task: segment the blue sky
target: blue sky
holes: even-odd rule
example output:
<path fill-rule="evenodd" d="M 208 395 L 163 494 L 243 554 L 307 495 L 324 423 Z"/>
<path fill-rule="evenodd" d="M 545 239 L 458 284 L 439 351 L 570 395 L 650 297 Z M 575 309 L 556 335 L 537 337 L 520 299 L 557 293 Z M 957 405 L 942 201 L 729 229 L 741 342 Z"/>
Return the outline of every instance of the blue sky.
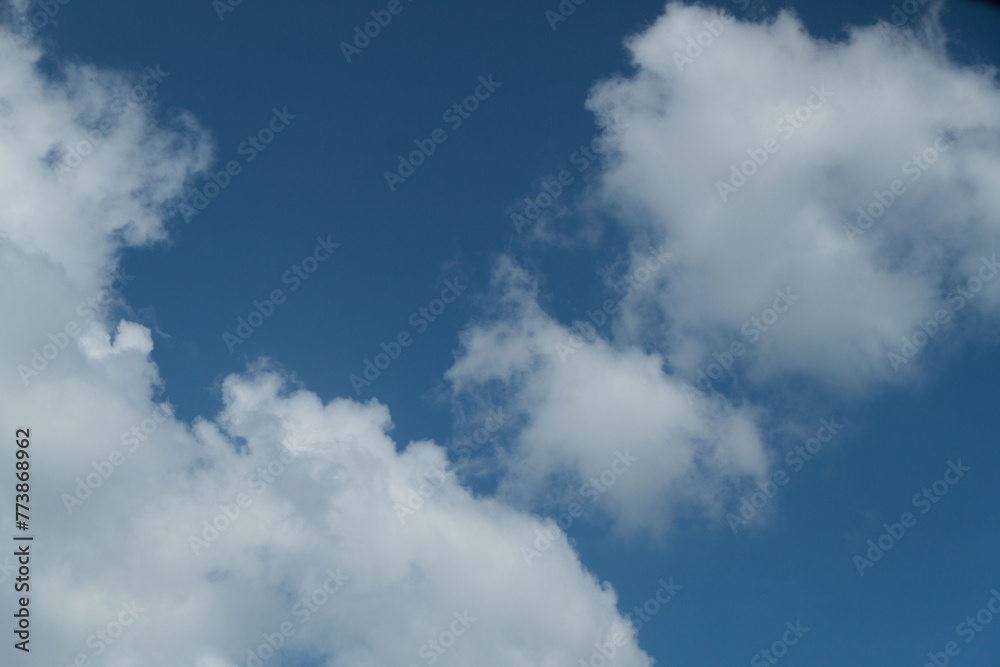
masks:
<path fill-rule="evenodd" d="M 2 37 L 5 171 L 0 250 L 5 302 L 3 422 L 35 427 L 39 550 L 35 642 L 31 655 L 3 647 L 13 664 L 175 664 L 239 666 L 333 567 L 343 567 L 348 582 L 265 665 L 432 665 L 423 646 L 467 607 L 482 619 L 432 660 L 438 664 L 601 665 L 598 648 L 623 633 L 611 665 L 925 665 L 991 665 L 1000 650 L 1000 620 L 962 624 L 1000 599 L 996 419 L 1000 295 L 989 260 L 1000 247 L 1000 93 L 996 83 L 998 11 L 977 3 L 817 2 L 703 4 L 586 1 L 557 21 L 558 3 L 242 3 L 222 13 L 227 0 L 113 4 L 70 2 L 7 5 Z M 173 414 L 89 494 L 73 490 L 119 446 L 119 436 L 165 403 Z M 151 610 L 103 656 L 86 642 L 132 597 Z M 255 502 L 213 540 L 201 527 L 243 491 Z M 112 269 L 129 277 L 119 297 L 85 321 L 76 304 L 110 287 Z M 71 320 L 84 331 L 40 369 L 31 356 Z M 73 146 L 112 114 L 119 124 L 69 169 Z M 662 592 L 664 582 L 681 586 L 636 632 L 627 615 Z M 288 451 L 302 457 L 255 493 L 247 480 Z M 913 523 L 868 567 L 860 560 L 908 511 Z M 424 162 L 390 188 L 385 174 L 423 145 Z M 541 548 L 536 532 L 574 507 L 584 510 Z M 377 17 L 392 17 L 358 52 L 342 46 Z M 554 194 L 541 216 L 518 229 L 514 215 Z M 27 41 L 16 37 L 24 21 L 47 11 L 52 17 Z M 490 440 L 465 457 L 461 442 L 488 427 Z M 708 387 L 698 382 L 715 362 L 731 367 Z M 881 211 L 859 236 L 857 207 Z M 150 97 L 127 106 L 128 93 L 146 81 Z M 738 521 L 742 499 L 763 506 Z"/>

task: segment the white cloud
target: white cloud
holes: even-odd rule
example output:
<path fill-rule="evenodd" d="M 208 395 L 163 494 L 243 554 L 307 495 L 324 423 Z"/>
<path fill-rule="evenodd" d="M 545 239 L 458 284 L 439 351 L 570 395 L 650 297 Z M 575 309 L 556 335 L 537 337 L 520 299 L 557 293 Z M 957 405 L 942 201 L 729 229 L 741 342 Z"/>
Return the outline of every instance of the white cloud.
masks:
<path fill-rule="evenodd" d="M 499 305 L 495 317 L 462 333 L 462 351 L 447 375 L 460 405 L 485 406 L 498 401 L 512 417 L 513 452 L 500 454 L 503 474 L 500 493 L 519 502 L 540 503 L 556 502 L 564 508 L 572 501 L 611 515 L 621 529 L 663 532 L 679 505 L 695 504 L 716 511 L 732 485 L 766 471 L 767 462 L 752 410 L 719 404 L 663 372 L 661 357 L 632 348 L 614 349 L 602 337 L 581 338 L 541 310 L 534 281 L 507 257 L 500 261 L 494 275 L 494 296 Z M 619 454 L 639 459 L 627 469 Z"/>
<path fill-rule="evenodd" d="M 81 653 L 109 664 L 240 665 L 287 621 L 295 631 L 281 650 L 308 654 L 331 665 L 420 664 L 432 640 L 472 617 L 438 664 L 573 664 L 618 631 L 629 637 L 615 659 L 623 666 L 651 664 L 616 608 L 615 592 L 584 569 L 563 534 L 529 566 L 521 550 L 547 524 L 494 498 L 474 498 L 456 479 L 440 446 L 419 441 L 397 451 L 386 406 L 340 399 L 325 402 L 263 364 L 224 381 L 222 413 L 189 424 L 175 420 L 152 355 L 153 335 L 109 306 L 95 319 L 77 306 L 109 285 L 120 248 L 165 239 L 164 222 L 191 175 L 205 169 L 211 156 L 205 133 L 189 116 L 177 115 L 169 128 L 157 127 L 152 110 L 137 106 L 82 164 L 59 179 L 52 165 L 135 81 L 86 64 L 67 66 L 65 81 L 48 81 L 30 63 L 4 50 L 0 55 L 0 228 L 7 235 L 0 247 L 0 347 L 12 361 L 0 385 L 2 421 L 32 426 L 32 505 L 38 535 L 33 563 L 36 660 L 65 665 Z M 803 298 L 755 347 L 748 368 L 756 379 L 800 371 L 845 388 L 890 377 L 885 350 L 942 303 L 942 289 L 977 270 L 980 253 L 996 248 L 998 98 L 992 78 L 954 66 L 938 51 L 902 34 L 887 42 L 876 29 L 859 29 L 843 44 L 814 41 L 789 14 L 765 25 L 731 24 L 679 72 L 672 55 L 713 16 L 708 10 L 670 6 L 666 16 L 632 42 L 638 72 L 595 88 L 590 104 L 600 117 L 626 128 L 606 173 L 604 196 L 634 228 L 637 243 L 662 236 L 675 258 L 650 283 L 668 327 L 654 329 L 637 298 L 606 340 L 579 341 L 539 307 L 535 282 L 507 259 L 496 273 L 497 313 L 463 333 L 461 354 L 448 374 L 459 402 L 502 401 L 515 444 L 501 456 L 501 498 L 530 506 L 555 500 L 588 500 L 580 485 L 611 470 L 615 479 L 599 497 L 599 509 L 625 530 L 663 531 L 673 514 L 693 506 L 717 511 L 731 486 L 767 473 L 759 412 L 686 393 L 682 381 L 663 370 L 664 358 L 685 373 L 774 300 L 773 291 L 792 286 Z M 850 242 L 841 225 L 895 178 L 907 179 L 903 164 L 949 126 L 961 136 L 864 235 Z M 771 136 L 781 137 L 780 150 L 723 202 L 715 183 Z M 834 93 L 791 133 L 774 125 L 808 99 L 814 85 Z M 130 608 L 142 610 L 100 657 L 94 639 Z M 42 367 L 24 381 L 16 369 L 45 349 Z M 629 344 L 652 335 L 667 352 L 665 357 Z M 329 571 L 346 575 L 318 604 Z M 998 300 L 985 292 L 974 305 L 989 314 Z M 401 523 L 399 505 L 425 499 Z M 319 607 L 301 622 L 303 595 Z M 0 511 L 12 513 L 10 496 L 0 499 Z"/>
<path fill-rule="evenodd" d="M 16 244 L 28 252 L 43 255 L 62 268 L 77 287 L 94 292 L 113 267 L 114 235 L 121 235 L 127 244 L 137 245 L 165 238 L 162 219 L 180 193 L 185 179 L 207 165 L 211 153 L 203 131 L 188 114 L 176 114 L 168 130 L 153 126 L 152 111 L 141 104 L 132 107 L 115 105 L 115 100 L 127 100 L 135 80 L 86 65 L 69 64 L 64 67 L 65 81 L 53 82 L 38 76 L 32 60 L 23 60 L 5 49 L 0 81 L 1 117 L 0 167 L 6 175 L 0 187 L 2 226 Z M 71 150 L 89 144 L 94 147 L 78 166 L 61 174 L 58 166 Z M 93 143 L 84 132 L 93 132 L 102 119 L 113 120 L 112 131 Z"/>
<path fill-rule="evenodd" d="M 647 245 L 661 243 L 673 256 L 609 318 L 600 336 L 566 355 L 569 330 L 542 311 L 533 279 L 505 258 L 495 276 L 496 313 L 464 333 L 459 357 L 449 373 L 459 414 L 481 414 L 493 401 L 517 417 L 508 448 L 498 452 L 492 466 L 502 477 L 500 492 L 536 508 L 581 499 L 581 484 L 608 468 L 620 448 L 631 448 L 643 461 L 600 497 L 600 506 L 622 529 L 664 529 L 673 513 L 699 506 L 715 511 L 729 490 L 766 471 L 770 451 L 762 444 L 763 411 L 729 407 L 684 392 L 685 382 L 725 390 L 724 365 L 741 380 L 731 393 L 736 401 L 745 374 L 757 387 L 801 374 L 848 393 L 915 377 L 923 359 L 893 363 L 888 354 L 915 351 L 901 342 L 927 337 L 917 327 L 942 313 L 965 334 L 935 341 L 945 351 L 997 314 L 1000 293 L 989 280 L 978 282 L 1000 248 L 1000 198 L 995 187 L 1000 171 L 1000 99 L 992 70 L 961 67 L 948 59 L 935 7 L 914 33 L 876 26 L 853 28 L 841 42 L 813 38 L 788 11 L 762 22 L 740 21 L 711 9 L 670 3 L 661 18 L 627 41 L 636 70 L 596 85 L 587 103 L 603 128 L 616 128 L 596 195 L 631 230 L 631 277 L 648 265 Z M 971 278 L 983 291 L 957 299 Z M 858 207 L 875 217 L 858 228 Z"/>
<path fill-rule="evenodd" d="M 326 658 L 330 665 L 426 664 L 419 650 L 453 626 L 455 612 L 475 620 L 437 664 L 561 664 L 590 654 L 594 643 L 615 630 L 630 636 L 618 659 L 625 665 L 650 665 L 616 608 L 616 594 L 584 570 L 562 534 L 544 558 L 528 565 L 520 551 L 545 524 L 490 499 L 475 499 L 446 471 L 440 488 L 401 523 L 396 505 L 411 502 L 411 491 L 448 466 L 442 449 L 429 442 L 412 443 L 400 454 L 385 431 L 392 425 L 384 405 L 337 399 L 327 404 L 261 366 L 223 383 L 224 411 L 214 420 L 200 419 L 189 429 L 169 418 L 69 515 L 61 498 L 114 449 L 124 451 L 119 434 L 153 414 L 154 404 L 127 400 L 124 386 L 156 371 L 147 358 L 136 354 L 121 375 L 109 378 L 99 358 L 91 374 L 61 382 L 42 377 L 15 406 L 21 423 L 33 424 L 34 513 L 40 518 L 38 533 L 60 538 L 36 542 L 33 566 L 35 635 L 53 638 L 32 648 L 39 661 L 68 662 L 80 653 L 94 659 L 101 641 L 86 639 L 117 618 L 121 604 L 134 600 L 142 614 L 106 652 L 113 664 L 194 664 L 241 664 L 287 621 L 293 631 L 282 650 Z M 330 570 L 344 579 L 335 592 L 316 597 Z M 566 606 L 576 610 L 574 623 L 565 622 Z"/>
<path fill-rule="evenodd" d="M 844 40 L 832 42 L 810 36 L 796 17 L 786 12 L 765 23 L 722 22 L 714 10 L 670 4 L 661 19 L 628 41 L 636 71 L 595 86 L 588 103 L 601 122 L 624 128 L 604 171 L 602 196 L 640 238 L 664 242 L 675 258 L 655 298 L 667 323 L 654 333 L 675 371 L 688 378 L 712 353 L 740 337 L 741 324 L 770 305 L 775 290 L 790 287 L 803 296 L 794 309 L 760 339 L 746 359 L 746 370 L 758 382 L 800 372 L 840 389 L 861 389 L 896 377 L 886 355 L 925 318 L 947 306 L 945 296 L 1000 250 L 1000 197 L 995 186 L 1000 176 L 1000 101 L 993 70 L 965 68 L 947 59 L 942 32 L 931 17 L 916 34 L 894 31 L 887 40 L 878 26 L 852 28 Z M 898 179 L 906 189 L 861 236 L 848 232 L 844 223 L 857 223 L 859 206 L 867 208 Z M 634 312 L 625 320 L 634 338 L 648 338 L 656 326 Z M 975 310 L 995 315 L 999 291 L 978 297 Z M 762 164 L 748 163 L 744 185 L 732 172 L 755 155 Z M 925 153 L 929 162 L 921 166 L 912 159 Z"/>
<path fill-rule="evenodd" d="M 156 125 L 149 109 L 139 109 L 60 184 L 46 158 L 130 84 L 124 77 L 92 66 L 70 66 L 65 82 L 48 81 L 31 66 L 3 49 L 0 53 L 0 168 L 0 228 L 10 234 L 0 246 L 0 348 L 11 362 L 0 380 L 0 422 L 31 427 L 32 578 L 32 663 L 69 664 L 82 654 L 98 665 L 240 665 L 287 621 L 296 632 L 281 642 L 288 655 L 307 655 L 331 665 L 422 665 L 444 632 L 464 630 L 436 664 L 562 665 L 587 657 L 615 631 L 628 636 L 616 659 L 619 665 L 647 667 L 651 663 L 617 609 L 615 592 L 584 569 L 561 533 L 543 560 L 527 565 L 520 550 L 545 523 L 490 499 L 475 499 L 455 481 L 442 449 L 430 442 L 410 443 L 401 453 L 386 433 L 392 424 L 386 406 L 341 399 L 325 402 L 262 365 L 224 381 L 222 413 L 187 424 L 175 419 L 151 352 L 155 341 L 147 327 L 114 316 L 121 304 L 105 305 L 98 318 L 77 305 L 109 286 L 120 248 L 165 238 L 164 221 L 189 176 L 207 165 L 204 133 L 191 119 L 167 130 Z M 428 474 L 436 481 L 434 494 L 401 523 L 395 504 L 409 502 Z M 31 368 L 33 348 L 41 353 L 38 370 L 22 379 L 15 366 Z M 3 495 L 0 510 L 13 516 L 12 495 Z M 316 607 L 305 622 L 303 596 Z M 10 609 L 10 586 L 0 592 Z"/>

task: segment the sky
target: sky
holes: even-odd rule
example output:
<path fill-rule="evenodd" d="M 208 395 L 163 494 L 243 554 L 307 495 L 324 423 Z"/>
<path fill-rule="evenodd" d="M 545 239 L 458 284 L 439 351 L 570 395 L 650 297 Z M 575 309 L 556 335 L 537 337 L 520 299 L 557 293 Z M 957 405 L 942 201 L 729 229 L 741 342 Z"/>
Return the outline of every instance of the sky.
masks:
<path fill-rule="evenodd" d="M 701 4 L 588 0 L 436 3 L 408 0 L 279 3 L 218 0 L 113 3 L 15 0 L 0 4 L 0 425 L 4 432 L 0 567 L 4 665 L 245 667 L 536 666 L 995 665 L 1000 648 L 999 454 L 995 442 L 1000 356 L 1000 115 L 998 11 L 988 3 L 924 0 L 830 3 L 745 0 Z M 28 575 L 17 570 L 24 536 L 31 535 Z M 27 501 L 29 527 L 13 521 Z"/>

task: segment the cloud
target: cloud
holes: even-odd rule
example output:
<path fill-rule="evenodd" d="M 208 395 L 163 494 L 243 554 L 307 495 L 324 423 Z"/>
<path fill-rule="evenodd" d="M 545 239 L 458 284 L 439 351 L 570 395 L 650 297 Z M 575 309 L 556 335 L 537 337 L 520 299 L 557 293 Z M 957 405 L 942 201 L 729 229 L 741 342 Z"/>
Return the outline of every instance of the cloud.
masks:
<path fill-rule="evenodd" d="M 756 399 L 793 378 L 806 378 L 826 389 L 852 397 L 886 384 L 919 378 L 926 366 L 916 354 L 936 344 L 935 362 L 996 318 L 1000 294 L 991 280 L 1000 270 L 1000 198 L 995 187 L 1000 172 L 1000 98 L 992 69 L 963 67 L 949 59 L 936 5 L 912 31 L 882 25 L 850 28 L 840 41 L 816 38 L 787 10 L 763 21 L 741 20 L 715 9 L 671 3 L 655 22 L 626 41 L 635 69 L 597 84 L 587 100 L 609 145 L 598 184 L 585 198 L 599 201 L 629 232 L 628 298 L 607 289 L 617 307 L 567 327 L 541 309 L 536 281 L 509 257 L 498 262 L 491 297 L 499 304 L 464 332 L 455 365 L 447 372 L 460 422 L 480 419 L 493 404 L 516 416 L 515 424 L 484 469 L 497 473 L 501 496 L 540 510 L 595 498 L 618 529 L 662 532 L 678 512 L 715 511 L 731 491 L 761 476 L 777 451 L 766 445 L 768 420 L 789 410 L 775 403 L 773 412 L 744 402 L 743 391 Z M 599 477 L 626 448 L 642 461 L 605 489 Z M 654 268 L 645 247 L 659 244 L 672 260 Z"/>
<path fill-rule="evenodd" d="M 742 337 L 742 325 L 771 306 L 776 291 L 790 288 L 802 296 L 793 309 L 756 341 L 740 367 L 757 383 L 801 374 L 832 388 L 852 392 L 909 377 L 917 363 L 892 364 L 888 355 L 943 308 L 967 325 L 977 322 L 967 314 L 995 317 L 1000 291 L 985 289 L 961 316 L 947 300 L 1000 251 L 1000 199 L 995 184 L 1000 176 L 1000 101 L 993 69 L 963 67 L 947 57 L 943 33 L 932 13 L 915 32 L 883 26 L 850 27 L 842 41 L 811 37 L 796 16 L 786 10 L 761 23 L 739 21 L 711 9 L 672 3 L 652 26 L 627 40 L 635 71 L 597 84 L 587 103 L 601 124 L 623 128 L 605 165 L 600 195 L 632 231 L 637 243 L 662 242 L 676 257 L 651 296 L 629 305 L 625 322 L 633 340 L 655 340 L 676 373 L 690 379 L 715 351 Z M 653 303 L 663 324 L 641 314 Z"/>
<path fill-rule="evenodd" d="M 0 116 L 4 121 L 0 162 L 6 174 L 0 192 L 3 201 L 2 226 L 13 241 L 28 252 L 44 256 L 63 269 L 75 284 L 84 290 L 95 290 L 111 271 L 117 235 L 132 246 L 164 239 L 163 221 L 181 193 L 184 180 L 207 166 L 211 150 L 204 133 L 189 114 L 176 114 L 165 129 L 153 125 L 151 107 L 125 103 L 135 82 L 126 76 L 104 72 L 90 65 L 68 64 L 61 71 L 65 79 L 57 82 L 39 77 L 32 60 L 21 60 L 5 50 L 4 67 L 0 75 Z M 109 132 L 98 129 L 103 120 Z M 66 224 L 71 217 L 78 224 Z M 70 161 L 76 154 L 80 163 Z"/>
<path fill-rule="evenodd" d="M 475 497 L 461 484 L 441 447 L 430 441 L 395 443 L 389 409 L 375 401 L 324 400 L 265 362 L 224 380 L 220 413 L 186 422 L 175 419 L 168 389 L 151 358 L 155 342 L 150 330 L 130 320 L 121 298 L 109 294 L 122 248 L 164 241 L 169 218 L 191 179 L 211 163 L 210 138 L 190 115 L 175 113 L 165 121 L 147 104 L 133 105 L 72 170 L 59 169 L 135 85 L 136 77 L 88 65 L 65 65 L 56 79 L 40 74 L 38 46 L 0 52 L 0 231 L 1 348 L 12 361 L 0 385 L 0 416 L 32 428 L 32 506 L 39 539 L 33 555 L 32 609 L 38 661 L 65 665 L 81 655 L 110 664 L 245 665 L 275 649 L 335 665 L 420 664 L 434 653 L 442 664 L 574 664 L 620 633 L 617 664 L 649 666 L 611 587 L 584 569 L 564 533 L 525 510 L 574 502 L 612 518 L 620 530 L 662 533 L 676 514 L 696 508 L 716 513 L 733 488 L 767 474 L 764 410 L 716 401 L 685 386 L 701 362 L 778 303 L 776 293 L 802 295 L 765 331 L 742 363 L 755 381 L 801 372 L 836 387 L 855 389 L 893 378 L 885 353 L 937 309 L 951 306 L 949 287 L 976 275 L 996 247 L 998 98 L 992 75 L 951 64 L 935 39 L 862 27 L 837 43 L 813 39 L 789 13 L 763 24 L 725 22 L 709 10 L 671 5 L 662 19 L 630 41 L 637 71 L 596 87 L 589 102 L 602 123 L 623 127 L 606 167 L 601 196 L 633 230 L 635 248 L 661 240 L 673 255 L 615 317 L 583 337 L 542 310 L 535 280 L 509 258 L 498 262 L 492 291 L 496 308 L 462 334 L 460 354 L 447 374 L 458 405 L 472 416 L 496 404 L 509 413 L 509 446 L 498 451 L 499 497 Z M 860 234 L 844 227 L 891 189 L 895 178 L 906 186 Z M 992 315 L 997 299 L 984 286 L 968 309 Z M 761 163 L 740 183 L 731 170 L 756 157 Z M 526 563 L 526 544 L 545 552 Z"/>
<path fill-rule="evenodd" d="M 388 434 L 392 423 L 386 406 L 343 399 L 322 400 L 264 362 L 223 382 L 221 413 L 187 422 L 176 420 L 168 389 L 151 357 L 155 342 L 149 329 L 129 320 L 123 301 L 109 289 L 124 277 L 115 274 L 120 249 L 166 239 L 165 223 L 190 179 L 209 165 L 208 135 L 188 115 L 159 126 L 152 106 L 138 105 L 96 149 L 59 181 L 60 156 L 135 82 L 129 76 L 88 65 L 65 66 L 63 78 L 47 78 L 31 62 L 0 50 L 0 158 L 5 176 L 0 194 L 0 229 L 7 233 L 0 245 L 0 348 L 10 362 L 0 380 L 0 418 L 31 429 L 31 525 L 36 534 L 31 561 L 32 662 L 69 665 L 83 656 L 94 664 L 252 665 L 279 646 L 286 657 L 306 657 L 332 665 L 424 664 L 434 654 L 438 664 L 569 664 L 593 654 L 595 644 L 620 636 L 616 659 L 621 665 L 648 667 L 652 662 L 637 645 L 635 631 L 617 609 L 615 591 L 585 570 L 564 535 L 547 523 L 488 498 L 475 499 L 455 479 L 442 448 L 426 440 L 398 448 Z M 521 546 L 535 543 L 539 531 L 553 535 L 544 559 L 527 565 Z M 2 495 L 0 510 L 13 516 L 12 495 Z M 4 607 L 11 608 L 10 587 L 3 585 Z M 0 560 L 4 579 L 14 564 Z"/>
<path fill-rule="evenodd" d="M 758 431 L 758 413 L 746 407 L 737 408 L 713 400 L 664 372 L 662 357 L 627 346 L 618 349 L 596 334 L 596 327 L 564 327 L 539 307 L 537 284 L 524 269 L 507 257 L 500 259 L 494 273 L 492 300 L 499 305 L 486 321 L 469 327 L 461 336 L 461 348 L 454 366 L 446 373 L 459 406 L 471 421 L 495 403 L 512 415 L 508 438 L 514 443 L 511 450 L 498 452 L 501 496 L 534 507 L 555 503 L 561 509 L 574 502 L 612 517 L 618 527 L 628 532 L 642 530 L 661 535 L 675 512 L 694 506 L 714 510 L 736 483 L 766 473 L 767 459 Z"/>

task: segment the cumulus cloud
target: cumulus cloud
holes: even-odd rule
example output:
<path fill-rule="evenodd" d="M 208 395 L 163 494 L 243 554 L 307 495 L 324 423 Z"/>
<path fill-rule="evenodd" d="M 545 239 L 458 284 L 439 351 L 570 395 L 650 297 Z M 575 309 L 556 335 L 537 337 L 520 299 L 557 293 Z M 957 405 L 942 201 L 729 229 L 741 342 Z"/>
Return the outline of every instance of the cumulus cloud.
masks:
<path fill-rule="evenodd" d="M 715 509 L 728 490 L 762 474 L 774 449 L 765 446 L 769 415 L 742 402 L 741 392 L 767 390 L 801 376 L 849 396 L 892 382 L 914 379 L 936 352 L 917 358 L 924 346 L 948 351 L 997 316 L 1000 201 L 995 185 L 1000 174 L 1000 100 L 993 70 L 951 62 L 935 6 L 912 31 L 881 25 L 849 28 L 841 40 L 814 38 L 788 10 L 763 20 L 739 19 L 716 9 L 672 3 L 652 25 L 627 40 L 634 71 L 596 84 L 587 102 L 611 145 L 593 196 L 630 231 L 629 278 L 640 277 L 645 285 L 620 303 L 601 330 L 568 343 L 590 323 L 564 326 L 541 309 L 535 281 L 508 258 L 500 261 L 494 280 L 495 311 L 463 334 L 456 363 L 448 373 L 462 420 L 498 403 L 518 419 L 489 469 L 500 472 L 500 493 L 538 508 L 586 498 L 622 447 L 640 454 L 643 462 L 598 496 L 619 528 L 663 530 L 674 513 L 693 507 Z M 672 260 L 651 271 L 646 246 L 661 244 Z M 719 402 L 720 391 L 740 407 Z"/>
<path fill-rule="evenodd" d="M 631 227 L 637 247 L 660 241 L 674 256 L 599 334 L 586 336 L 543 312 L 534 280 L 508 258 L 497 265 L 494 282 L 495 311 L 466 330 L 448 380 L 469 414 L 498 405 L 510 415 L 511 446 L 498 451 L 499 497 L 475 497 L 459 482 L 441 447 L 427 440 L 396 446 L 386 406 L 343 399 L 325 401 L 264 362 L 224 381 L 220 414 L 179 422 L 152 357 L 152 332 L 131 320 L 114 291 L 120 249 L 165 240 L 165 225 L 191 177 L 207 168 L 212 154 L 206 132 L 187 114 L 160 115 L 148 104 L 122 105 L 139 78 L 87 65 L 65 65 L 57 79 L 39 73 L 37 45 L 0 52 L 0 301 L 0 347 L 11 361 L 0 388 L 3 422 L 31 426 L 35 546 L 32 601 L 37 661 L 66 665 L 81 655 L 110 664 L 241 666 L 279 650 L 333 665 L 418 664 L 437 654 L 439 664 L 572 664 L 618 636 L 617 665 L 650 665 L 611 588 L 584 569 L 563 532 L 524 510 L 554 503 L 594 504 L 623 530 L 661 532 L 677 512 L 693 506 L 716 512 L 731 487 L 766 475 L 769 459 L 760 410 L 713 400 L 685 385 L 697 365 L 777 302 L 779 293 L 800 295 L 741 362 L 757 381 L 799 372 L 848 389 L 893 377 L 885 353 L 942 307 L 960 317 L 948 290 L 980 272 L 996 246 L 998 97 L 992 74 L 949 62 L 933 29 L 920 35 L 858 27 L 842 43 L 816 40 L 788 13 L 765 23 L 725 22 L 710 10 L 670 5 L 661 20 L 629 42 L 637 71 L 596 87 L 589 103 L 602 123 L 622 128 L 603 178 L 603 200 Z M 985 287 L 968 297 L 971 309 L 991 316 L 997 299 Z M 80 148 L 110 115 L 115 121 L 87 151 Z M 871 224 L 858 224 L 858 206 L 873 215 Z M 895 178 L 906 187 L 888 204 Z M 10 496 L 0 499 L 0 511 L 13 512 Z"/>
<path fill-rule="evenodd" d="M 0 163 L 6 174 L 0 189 L 2 228 L 15 244 L 60 266 L 74 284 L 86 292 L 98 289 L 113 269 L 117 237 L 132 246 L 164 239 L 163 219 L 176 204 L 186 178 L 208 165 L 210 145 L 190 114 L 175 114 L 166 128 L 153 124 L 151 106 L 134 103 L 131 93 L 141 77 L 109 73 L 87 64 L 66 64 L 59 82 L 39 77 L 34 64 L 42 53 L 36 49 L 18 53 L 5 49 L 0 79 L 0 134 Z"/>
<path fill-rule="evenodd" d="M 859 390 L 907 376 L 919 363 L 889 359 L 939 310 L 967 325 L 969 312 L 995 317 L 1000 292 L 988 285 L 959 307 L 960 289 L 975 288 L 1000 248 L 1000 197 L 995 186 L 1000 173 L 1000 99 L 993 69 L 965 67 L 948 59 L 943 34 L 932 13 L 916 32 L 884 26 L 850 27 L 843 39 L 832 41 L 811 36 L 788 10 L 762 22 L 741 21 L 711 9 L 672 3 L 652 26 L 627 40 L 635 71 L 597 84 L 588 101 L 600 124 L 621 127 L 601 182 L 601 196 L 641 242 L 663 242 L 676 258 L 650 298 L 630 304 L 626 329 L 634 340 L 655 340 L 676 372 L 687 378 L 732 340 L 749 341 L 740 333 L 744 324 L 770 307 L 777 290 L 791 289 L 802 296 L 793 309 L 763 330 L 740 365 L 757 382 L 801 374 L 839 390 Z M 658 307 L 661 324 L 640 313 L 652 302 Z"/>
<path fill-rule="evenodd" d="M 31 428 L 32 580 L 33 663 L 223 667 L 261 664 L 279 645 L 286 658 L 307 658 L 330 665 L 426 664 L 433 654 L 440 665 L 571 664 L 594 653 L 594 644 L 614 641 L 619 665 L 650 666 L 629 621 L 617 612 L 615 592 L 584 569 L 563 533 L 552 525 L 490 499 L 474 498 L 455 479 L 441 446 L 416 441 L 397 452 L 388 408 L 376 402 L 324 401 L 263 363 L 224 381 L 221 413 L 188 423 L 176 420 L 168 389 L 151 358 L 155 342 L 149 329 L 129 320 L 114 286 L 133 277 L 115 273 L 120 249 L 165 238 L 165 223 L 191 175 L 206 168 L 210 152 L 204 131 L 188 116 L 160 126 L 152 107 L 139 105 L 72 170 L 58 169 L 108 107 L 137 83 L 133 77 L 88 65 L 67 66 L 61 79 L 47 78 L 34 65 L 38 50 L 28 59 L 0 50 L 0 159 L 2 163 L 0 270 L 0 346 L 9 362 L 0 384 L 0 413 L 3 423 Z M 541 545 L 545 554 L 529 563 L 521 547 Z M 3 495 L 0 510 L 13 516 L 12 495 Z M 11 609 L 10 586 L 2 586 L 4 608 Z M 0 558 L 4 580 L 16 563 Z"/>
<path fill-rule="evenodd" d="M 649 665 L 628 622 L 617 613 L 615 593 L 584 570 L 561 532 L 490 499 L 473 499 L 449 471 L 443 449 L 429 442 L 412 442 L 400 454 L 387 434 L 391 419 L 384 405 L 336 399 L 327 403 L 262 365 L 223 382 L 224 410 L 214 419 L 199 419 L 188 428 L 152 402 L 125 402 L 119 383 L 100 377 L 61 383 L 40 382 L 20 405 L 23 421 L 39 423 L 45 411 L 48 426 L 34 431 L 41 504 L 37 511 L 60 542 L 38 550 L 36 632 L 59 640 L 36 650 L 55 663 L 104 650 L 117 663 L 254 665 L 252 654 L 269 658 L 268 637 L 289 655 L 310 656 L 330 665 L 423 664 L 432 652 L 442 664 L 559 664 L 590 655 L 594 643 L 619 632 L 628 640 L 618 657 L 627 665 Z M 134 600 L 142 612 L 118 642 L 104 647 L 97 631 L 118 619 L 120 604 Z M 123 452 L 125 460 L 79 504 L 65 501 L 99 471 L 113 448 Z M 554 544 L 529 563 L 521 548 L 538 542 L 537 530 L 555 535 Z M 156 372 L 144 354 L 134 354 L 130 366 L 136 376 Z M 151 432 L 130 452 L 124 432 Z M 77 406 L 72 415 L 52 414 L 51 406 L 72 402 Z M 159 414 L 158 427 L 144 430 L 141 424 Z M 564 621 L 567 604 L 576 611 L 574 623 Z M 73 443 L 69 454 L 48 442 Z M 89 400 L 73 399 L 85 387 Z"/>
<path fill-rule="evenodd" d="M 461 335 L 461 349 L 455 364 L 445 375 L 466 415 L 482 414 L 487 405 L 502 404 L 512 419 L 504 438 L 513 441 L 513 448 L 499 453 L 502 496 L 533 506 L 552 504 L 564 509 L 574 502 L 612 517 L 620 529 L 661 534 L 680 505 L 692 505 L 715 511 L 728 491 L 744 477 L 753 478 L 767 471 L 767 458 L 759 435 L 755 410 L 715 401 L 664 372 L 662 356 L 628 346 L 617 350 L 591 326 L 564 327 L 539 307 L 536 281 L 509 258 L 502 258 L 494 273 L 492 301 L 497 308 L 485 322 L 470 327 Z"/>

